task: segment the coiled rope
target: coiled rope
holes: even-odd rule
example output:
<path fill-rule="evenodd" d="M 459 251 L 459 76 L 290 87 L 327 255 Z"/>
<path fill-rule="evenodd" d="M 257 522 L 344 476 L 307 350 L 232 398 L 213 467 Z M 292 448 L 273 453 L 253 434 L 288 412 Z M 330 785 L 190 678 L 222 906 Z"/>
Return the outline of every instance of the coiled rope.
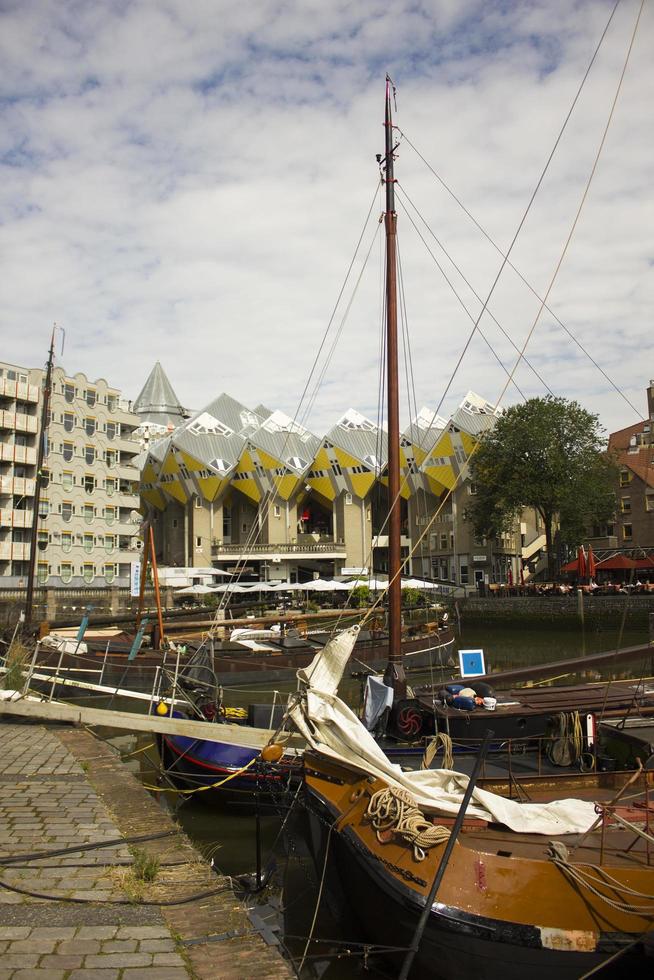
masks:
<path fill-rule="evenodd" d="M 378 791 L 372 795 L 365 815 L 370 821 L 380 843 L 387 843 L 381 835 L 389 830 L 412 847 L 415 861 L 425 860 L 427 850 L 444 842 L 450 837 L 450 830 L 442 826 L 435 825 L 426 820 L 412 795 L 406 790 L 389 786 Z"/>
<path fill-rule="evenodd" d="M 586 864 L 572 865 L 568 859 L 568 850 L 561 842 L 551 841 L 549 847 L 548 855 L 552 861 L 573 883 L 587 890 L 615 910 L 625 914 L 636 915 L 647 918 L 654 918 L 654 898 L 649 894 L 640 892 L 631 888 L 612 876 L 604 869 L 596 865 Z M 618 899 L 611 899 L 596 886 L 609 887 L 617 893 L 649 901 L 647 905 L 638 905 Z"/>

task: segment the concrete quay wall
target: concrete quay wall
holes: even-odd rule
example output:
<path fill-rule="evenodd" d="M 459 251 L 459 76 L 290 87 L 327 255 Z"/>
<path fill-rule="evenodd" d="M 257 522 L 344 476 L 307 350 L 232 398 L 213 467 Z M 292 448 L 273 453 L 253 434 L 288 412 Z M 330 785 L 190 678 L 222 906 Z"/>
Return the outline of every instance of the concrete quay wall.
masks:
<path fill-rule="evenodd" d="M 573 622 L 578 623 L 580 618 L 578 595 L 565 596 L 525 596 L 485 598 L 469 597 L 457 601 L 463 623 L 513 623 L 517 626 L 539 621 L 555 624 L 568 625 Z M 654 595 L 583 596 L 583 607 L 585 622 L 619 623 L 626 614 L 626 621 L 631 625 L 637 624 L 646 625 L 654 614 Z"/>

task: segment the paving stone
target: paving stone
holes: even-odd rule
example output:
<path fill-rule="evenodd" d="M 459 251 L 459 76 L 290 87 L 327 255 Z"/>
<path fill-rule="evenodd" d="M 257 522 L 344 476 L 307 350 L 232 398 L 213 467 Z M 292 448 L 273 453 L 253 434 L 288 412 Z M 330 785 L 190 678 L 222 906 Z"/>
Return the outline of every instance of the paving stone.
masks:
<path fill-rule="evenodd" d="M 83 939 L 79 937 L 61 942 L 57 948 L 57 953 L 61 955 L 84 955 L 98 953 L 101 949 L 101 944 L 99 940 Z"/>
<path fill-rule="evenodd" d="M 27 953 L 42 954 L 53 953 L 57 942 L 53 939 L 47 939 L 43 938 L 37 939 L 32 936 L 26 939 L 14 941 L 9 944 L 8 953 Z"/>
<path fill-rule="evenodd" d="M 16 971 L 12 975 L 12 980 L 39 980 L 64 980 L 67 971 L 63 970 L 38 967 L 34 969 Z"/>
<path fill-rule="evenodd" d="M 152 955 L 144 953 L 120 953 L 118 954 L 108 954 L 90 955 L 85 957 L 84 964 L 85 968 L 101 968 L 114 967 L 118 969 L 128 967 L 141 967 L 150 966 L 152 962 Z"/>
<path fill-rule="evenodd" d="M 122 980 L 188 980 L 189 976 L 189 971 L 185 968 L 165 967 L 153 969 L 125 969 L 122 974 Z M 215 980 L 217 980 L 218 975 L 214 974 Z"/>
<path fill-rule="evenodd" d="M 184 962 L 180 954 L 176 952 L 161 952 L 153 954 L 153 966 L 171 966 L 182 967 L 184 966 Z"/>
<path fill-rule="evenodd" d="M 85 969 L 73 970 L 68 976 L 68 980 L 118 980 L 120 971 L 117 969 Z"/>
<path fill-rule="evenodd" d="M 39 957 L 35 955 L 19 954 L 5 954 L 2 959 L 2 967 L 5 969 L 28 969 L 33 968 L 37 965 Z"/>
<path fill-rule="evenodd" d="M 66 971 L 76 969 L 82 965 L 83 957 L 80 955 L 63 955 L 54 954 L 41 957 L 39 964 L 40 967 L 44 968 L 46 967 Z"/>
<path fill-rule="evenodd" d="M 17 940 L 24 939 L 29 935 L 31 931 L 29 927 L 17 926 L 0 926 L 0 939 Z"/>
<path fill-rule="evenodd" d="M 149 940 L 143 940 L 140 942 L 138 947 L 139 951 L 155 953 L 166 952 L 172 952 L 176 949 L 174 941 L 171 939 L 151 939 Z"/>
<path fill-rule="evenodd" d="M 56 940 L 67 940 L 74 936 L 76 931 L 75 927 L 63 927 L 37 927 L 32 930 L 30 938 L 38 939 L 42 939 L 52 938 Z"/>
<path fill-rule="evenodd" d="M 170 938 L 170 931 L 164 926 L 122 926 L 118 929 L 117 938 L 124 939 L 151 939 Z"/>
<path fill-rule="evenodd" d="M 89 926 L 80 926 L 77 931 L 77 936 L 81 939 L 97 939 L 101 941 L 114 938 L 118 930 L 118 926 Z"/>
<path fill-rule="evenodd" d="M 103 954 L 110 953 L 126 953 L 137 952 L 137 940 L 122 940 L 116 939 L 104 942 L 103 941 L 101 951 Z M 143 944 L 140 944 L 138 951 L 145 952 L 153 952 L 143 948 Z"/>

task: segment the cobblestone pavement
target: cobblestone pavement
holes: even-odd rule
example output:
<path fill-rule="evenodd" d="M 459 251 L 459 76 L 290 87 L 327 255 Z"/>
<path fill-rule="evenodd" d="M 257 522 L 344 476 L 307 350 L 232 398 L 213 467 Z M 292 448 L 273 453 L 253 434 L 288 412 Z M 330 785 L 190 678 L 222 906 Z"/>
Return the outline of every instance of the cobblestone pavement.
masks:
<path fill-rule="evenodd" d="M 166 831 L 166 837 L 143 846 L 162 868 L 147 896 L 155 901 L 197 894 L 220 884 L 189 843 L 109 749 L 86 732 L 6 722 L 0 718 L 0 858 L 25 858 L 0 868 L 0 980 L 140 980 L 183 980 L 187 978 L 288 977 L 292 975 L 277 951 L 267 948 L 257 936 L 211 944 L 210 937 L 233 930 L 241 935 L 252 931 L 229 890 L 213 899 L 168 908 L 128 902 L 123 885 L 134 855 L 123 842 L 99 849 L 29 860 L 30 854 Z"/>

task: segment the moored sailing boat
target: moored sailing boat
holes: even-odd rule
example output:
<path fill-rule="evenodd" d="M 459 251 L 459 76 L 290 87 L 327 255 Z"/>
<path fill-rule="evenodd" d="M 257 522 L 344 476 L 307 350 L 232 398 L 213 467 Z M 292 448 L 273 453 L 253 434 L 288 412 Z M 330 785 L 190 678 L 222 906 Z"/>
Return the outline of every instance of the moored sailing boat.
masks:
<path fill-rule="evenodd" d="M 304 772 L 307 806 L 314 828 L 314 839 L 321 842 L 316 864 L 324 870 L 333 862 L 370 941 L 392 948 L 398 977 L 406 978 L 416 956 L 414 976 L 447 977 L 466 975 L 487 979 L 561 976 L 575 978 L 618 961 L 621 976 L 632 966 L 642 969 L 651 946 L 647 939 L 654 924 L 654 875 L 650 772 L 640 776 L 636 807 L 626 810 L 619 806 L 619 794 L 601 794 L 599 777 L 590 792 L 595 802 L 558 799 L 554 780 L 543 804 L 519 804 L 477 789 L 474 780 L 447 770 L 404 773 L 389 762 L 373 739 L 335 694 L 343 664 L 324 664 L 318 658 L 302 675 L 306 688 L 290 715 L 312 749 L 304 755 Z M 389 487 L 392 506 L 399 498 L 399 465 L 390 448 L 397 434 L 397 362 L 395 274 L 395 225 L 391 83 L 387 76 L 385 108 L 386 270 L 389 429 Z M 399 529 L 391 511 L 389 534 L 390 651 L 386 680 L 393 688 L 395 705 L 406 703 L 406 685 L 399 641 Z"/>

